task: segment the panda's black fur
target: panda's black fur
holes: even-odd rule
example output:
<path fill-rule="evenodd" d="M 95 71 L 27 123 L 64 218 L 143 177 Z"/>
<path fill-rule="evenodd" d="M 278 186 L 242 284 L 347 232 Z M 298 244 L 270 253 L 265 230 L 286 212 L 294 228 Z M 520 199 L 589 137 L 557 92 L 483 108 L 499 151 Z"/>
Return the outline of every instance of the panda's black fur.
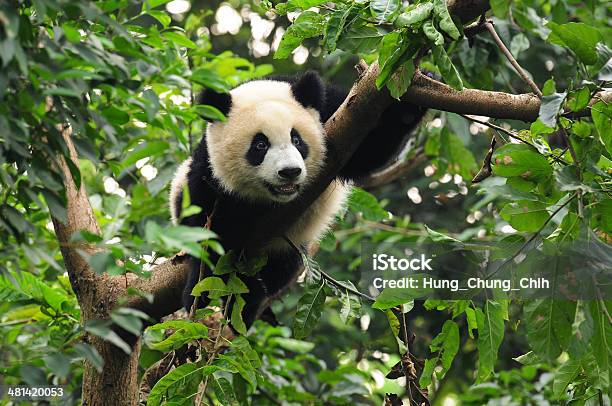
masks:
<path fill-rule="evenodd" d="M 183 219 L 181 223 L 188 226 L 203 227 L 214 210 L 216 202 L 223 202 L 223 207 L 234 206 L 231 218 L 222 218 L 225 214 L 214 211 L 212 229 L 218 234 L 225 249 L 242 250 L 238 237 L 244 224 L 268 211 L 273 210 L 278 203 L 256 202 L 239 197 L 227 191 L 213 174 L 205 135 L 194 152 L 187 174 L 186 181 L 190 194 L 191 204 L 202 208 L 201 212 Z M 382 167 L 395 156 L 410 131 L 417 126 L 426 111 L 415 105 L 395 102 L 383 113 L 377 126 L 369 134 L 358 148 L 351 159 L 338 175 L 339 179 L 351 181 L 361 178 Z M 300 254 L 290 249 L 268 255 L 268 262 L 255 277 L 240 276 L 250 291 L 244 297 L 246 305 L 243 311 L 243 319 L 249 327 L 262 312 L 261 305 L 268 297 L 275 296 L 294 280 L 302 265 Z M 319 114 L 321 123 L 325 123 L 344 101 L 348 92 L 336 86 L 324 83 L 316 72 L 307 72 L 301 75 L 273 77 L 273 81 L 286 82 L 291 86 L 292 95 L 303 107 L 315 109 Z M 214 106 L 227 115 L 232 111 L 233 103 L 230 94 L 221 94 L 206 88 L 199 97 L 198 102 Z M 187 311 L 191 308 L 194 298 L 190 293 L 200 277 L 200 261 L 191 257 L 191 271 L 184 291 L 183 302 Z M 176 191 L 173 196 L 174 216 L 179 217 L 182 198 L 182 192 Z M 198 305 L 204 307 L 208 302 L 203 295 Z M 211 252 L 211 262 L 215 263 L 219 257 Z M 224 224 L 224 230 L 215 229 L 215 224 Z M 205 268 L 205 276 L 209 276 L 211 271 Z"/>

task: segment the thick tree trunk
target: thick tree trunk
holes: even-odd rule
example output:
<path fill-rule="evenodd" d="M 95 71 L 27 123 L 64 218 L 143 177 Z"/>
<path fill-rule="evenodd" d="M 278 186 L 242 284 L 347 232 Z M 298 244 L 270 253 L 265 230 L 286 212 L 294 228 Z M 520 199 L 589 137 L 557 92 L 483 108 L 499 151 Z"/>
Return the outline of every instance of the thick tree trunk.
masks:
<path fill-rule="evenodd" d="M 136 405 L 138 400 L 138 366 L 141 344 L 139 339 L 129 355 L 117 347 L 95 336 L 91 336 L 90 342 L 99 352 L 104 362 L 103 370 L 100 374 L 89 362 L 85 362 L 83 379 L 82 406 L 129 406 Z"/>

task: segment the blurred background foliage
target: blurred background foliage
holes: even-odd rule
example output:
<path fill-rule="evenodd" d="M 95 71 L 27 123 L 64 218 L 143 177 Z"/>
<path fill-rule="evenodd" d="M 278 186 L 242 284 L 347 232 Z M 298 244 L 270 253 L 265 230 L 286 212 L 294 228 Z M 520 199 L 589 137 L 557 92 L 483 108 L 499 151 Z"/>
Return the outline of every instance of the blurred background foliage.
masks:
<path fill-rule="evenodd" d="M 168 185 L 177 166 L 199 142 L 207 119 L 221 114 L 212 107 L 194 104 L 194 94 L 204 86 L 222 91 L 248 79 L 315 69 L 329 80 L 348 87 L 357 78 L 354 66 L 360 58 L 375 61 L 382 38 L 393 29 L 393 21 L 381 21 L 374 34 L 345 33 L 336 50 L 325 49 L 317 35 L 306 39 L 284 59 L 273 58 L 284 32 L 310 2 L 294 0 L 283 8 L 265 1 L 109 0 L 102 1 L 14 0 L 0 3 L 0 339 L 0 383 L 29 385 L 66 384 L 74 404 L 79 400 L 83 358 L 100 367 L 100 356 L 81 339 L 80 310 L 64 269 L 50 214 L 65 220 L 65 199 L 56 157 L 69 155 L 59 129 L 70 123 L 81 166 L 70 168 L 77 185 L 84 181 L 103 235 L 77 234 L 72 241 L 89 240 L 107 249 L 88 259 L 96 271 L 119 275 L 130 272 L 146 277 L 152 266 L 181 249 L 197 250 L 203 234 L 189 239 L 170 226 L 167 205 Z M 478 186 L 471 183 L 489 147 L 491 129 L 452 113 L 431 111 L 408 143 L 400 159 L 426 155 L 408 174 L 388 184 L 357 191 L 335 230 L 325 237 L 316 256 L 317 266 L 338 280 L 358 281 L 361 242 L 382 244 L 438 237 L 431 228 L 459 240 L 498 241 L 509 238 L 520 246 L 534 222 L 541 225 L 561 196 L 580 190 L 594 197 L 586 202 L 584 221 L 575 221 L 578 211 L 575 201 L 545 230 L 574 236 L 589 228 L 605 240 L 610 240 L 610 107 L 600 120 L 580 119 L 570 125 L 577 149 L 593 173 L 572 189 L 550 180 L 509 188 L 502 177 L 491 177 Z M 407 315 L 410 331 L 417 335 L 412 349 L 418 358 L 432 358 L 439 349 L 428 347 L 441 331 L 446 334 L 442 346 L 457 342 L 448 366 L 442 357 L 430 386 L 432 404 L 440 405 L 609 404 L 610 347 L 604 341 L 611 338 L 608 302 L 580 303 L 573 311 L 567 343 L 586 331 L 589 356 L 577 357 L 566 342 L 548 361 L 529 351 L 538 348 L 527 336 L 521 303 L 501 304 L 495 320 L 504 339 L 489 355 L 490 373 L 479 376 L 478 340 L 465 302 L 417 301 Z M 222 405 L 239 401 L 254 404 L 381 404 L 386 393 L 404 394 L 405 378 L 384 378 L 402 355 L 385 314 L 367 304 L 350 306 L 355 297 L 323 287 L 329 294 L 319 321 L 308 326 L 308 336 L 296 339 L 288 327 L 273 327 L 261 322 L 225 358 L 252 368 L 220 375 L 209 398 Z M 568 89 L 572 100 L 586 87 L 589 93 L 611 79 L 609 2 L 594 0 L 496 0 L 492 2 L 495 27 L 516 58 L 548 95 Z M 488 35 L 453 42 L 446 48 L 466 87 L 521 93 L 529 91 Z M 597 31 L 596 63 L 586 64 L 576 58 L 572 46 L 551 40 L 547 20 L 560 25 L 580 21 Z M 571 163 L 573 158 L 557 137 L 549 137 L 558 123 L 530 125 L 507 120 L 497 123 L 518 132 Z M 546 203 L 527 228 L 516 213 L 500 213 L 503 204 L 519 201 L 534 187 L 533 194 Z M 297 286 L 273 306 L 282 324 L 291 327 L 304 287 Z M 184 394 L 196 391 L 198 382 L 175 380 L 156 392 L 159 398 L 188 403 Z M 143 371 L 169 351 L 151 329 L 140 359 Z M 142 315 L 119 309 L 112 320 L 121 326 L 142 325 Z M 93 324 L 86 330 L 124 346 L 105 323 Z M 352 3 L 339 1 L 314 11 L 330 14 Z M 426 55 L 420 66 L 440 74 L 436 62 Z M 222 389 L 231 383 L 235 399 L 223 400 Z M 367 1 L 355 1 L 359 7 L 376 9 Z"/>

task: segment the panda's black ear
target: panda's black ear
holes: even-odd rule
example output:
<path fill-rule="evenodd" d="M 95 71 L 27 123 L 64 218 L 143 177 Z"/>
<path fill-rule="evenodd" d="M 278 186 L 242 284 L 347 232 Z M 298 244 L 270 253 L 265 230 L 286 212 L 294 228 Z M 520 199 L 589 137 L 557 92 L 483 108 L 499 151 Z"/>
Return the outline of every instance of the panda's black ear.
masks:
<path fill-rule="evenodd" d="M 220 93 L 208 88 L 206 88 L 200 92 L 196 100 L 197 104 L 204 104 L 212 106 L 216 108 L 222 112 L 226 117 L 231 109 L 232 103 L 232 99 L 230 93 Z"/>
<path fill-rule="evenodd" d="M 302 105 L 307 108 L 313 108 L 318 111 L 321 112 L 323 108 L 325 100 L 325 86 L 321 78 L 317 72 L 313 71 L 308 71 L 298 77 L 296 81 L 292 83 L 291 87 L 294 98 Z"/>

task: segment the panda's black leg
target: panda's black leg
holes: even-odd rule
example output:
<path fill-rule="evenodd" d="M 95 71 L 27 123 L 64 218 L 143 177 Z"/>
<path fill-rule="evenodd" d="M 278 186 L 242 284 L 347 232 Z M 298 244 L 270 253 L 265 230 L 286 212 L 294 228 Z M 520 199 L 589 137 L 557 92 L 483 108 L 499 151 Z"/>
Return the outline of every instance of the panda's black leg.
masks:
<path fill-rule="evenodd" d="M 358 180 L 369 175 L 377 170 L 382 168 L 399 153 L 402 146 L 410 133 L 420 122 L 427 110 L 421 107 L 399 102 L 395 102 L 384 111 L 375 128 L 366 136 L 349 161 L 340 172 L 339 176 L 344 179 Z"/>
<path fill-rule="evenodd" d="M 266 299 L 277 295 L 282 289 L 286 287 L 297 277 L 297 273 L 301 268 L 302 263 L 301 256 L 293 251 L 269 254 L 267 264 L 262 268 L 258 274 L 253 277 L 240 276 L 242 280 L 249 289 L 248 293 L 242 295 L 246 303 L 242 313 L 243 319 L 248 329 L 256 319 L 258 315 L 262 312 L 261 306 Z"/>
<path fill-rule="evenodd" d="M 242 310 L 242 318 L 248 330 L 248 328 L 253 324 L 257 317 L 261 305 L 265 300 L 267 296 L 267 291 L 259 278 L 241 275 L 240 278 L 250 291 L 241 295 L 246 304 Z M 229 307 L 229 314 L 231 314 L 235 300 L 233 296 L 228 305 Z"/>
<path fill-rule="evenodd" d="M 201 263 L 200 259 L 190 256 L 189 259 L 189 274 L 183 292 L 183 305 L 187 312 L 190 311 L 195 299 L 195 297 L 191 295 L 193 289 L 200 279 L 200 271 Z M 198 302 L 198 308 L 206 307 L 210 301 L 205 293 L 202 293 Z M 204 270 L 204 278 L 212 276 L 212 273 L 207 265 Z M 216 261 L 216 255 L 215 258 L 211 258 L 211 260 Z"/>

